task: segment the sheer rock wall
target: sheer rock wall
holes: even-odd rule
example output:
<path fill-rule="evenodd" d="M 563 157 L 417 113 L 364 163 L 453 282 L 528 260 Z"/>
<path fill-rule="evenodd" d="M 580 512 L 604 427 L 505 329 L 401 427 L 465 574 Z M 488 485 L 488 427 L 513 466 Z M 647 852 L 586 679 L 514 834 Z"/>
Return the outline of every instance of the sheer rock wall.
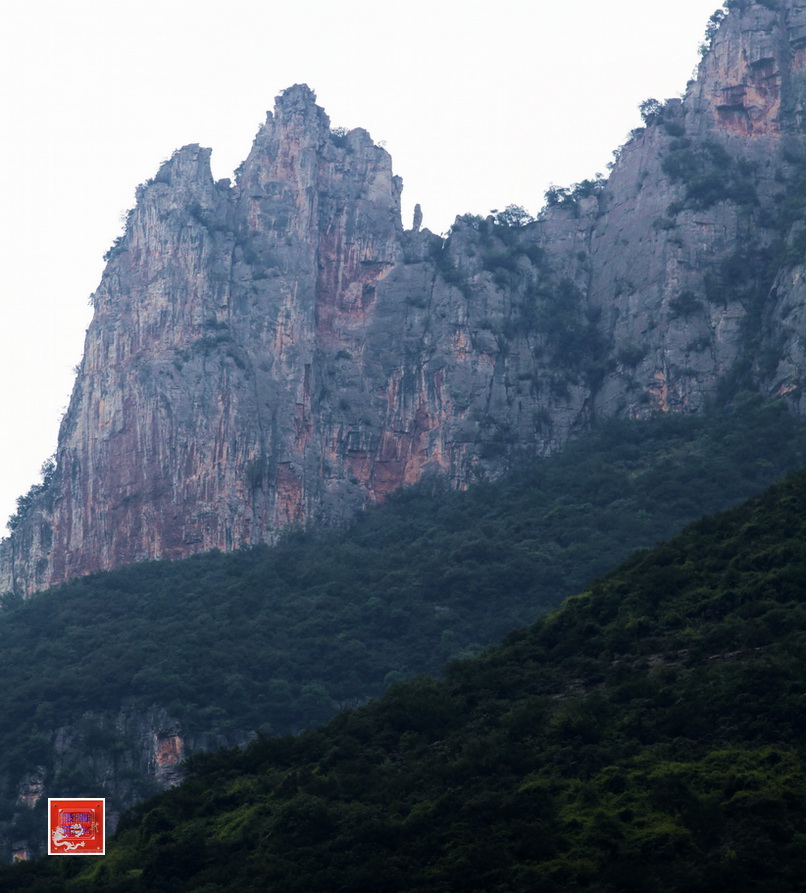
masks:
<path fill-rule="evenodd" d="M 312 519 L 335 521 L 432 472 L 463 488 L 479 475 L 498 475 L 522 456 L 548 454 L 599 417 L 670 411 L 697 412 L 742 386 L 784 397 L 799 410 L 806 307 L 806 156 L 802 139 L 806 88 L 806 5 L 788 0 L 775 10 L 762 3 L 736 3 L 717 32 L 685 97 L 663 103 L 621 150 L 610 177 L 556 195 L 536 222 L 513 226 L 492 218 L 459 217 L 447 240 L 400 222 L 401 179 L 393 175 L 390 156 L 362 130 L 334 133 L 311 91 L 301 84 L 284 91 L 259 132 L 234 184 L 212 180 L 208 150 L 192 144 L 181 149 L 140 189 L 124 235 L 112 250 L 94 301 L 96 307 L 70 406 L 60 432 L 56 469 L 47 487 L 35 488 L 0 551 L 0 589 L 28 593 L 77 575 L 149 558 L 179 558 L 198 551 L 270 541 L 283 526 Z"/>

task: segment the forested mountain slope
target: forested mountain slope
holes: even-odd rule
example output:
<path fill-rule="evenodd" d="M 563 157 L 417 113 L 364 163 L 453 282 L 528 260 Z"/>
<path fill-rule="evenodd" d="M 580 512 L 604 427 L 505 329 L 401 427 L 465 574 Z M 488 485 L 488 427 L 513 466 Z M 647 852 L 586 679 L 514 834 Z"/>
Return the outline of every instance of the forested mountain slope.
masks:
<path fill-rule="evenodd" d="M 636 549 L 674 534 L 689 520 L 725 507 L 759 491 L 804 461 L 806 429 L 780 405 L 765 406 L 750 396 L 731 411 L 703 418 L 668 416 L 641 423 L 615 422 L 587 435 L 556 457 L 525 464 L 517 474 L 458 493 L 437 484 L 407 491 L 342 530 L 295 532 L 276 545 L 226 555 L 213 553 L 178 562 L 154 562 L 82 578 L 26 601 L 9 596 L 0 618 L 0 803 L 4 857 L 41 852 L 46 798 L 69 792 L 106 797 L 111 828 L 121 810 L 180 778 L 179 761 L 201 750 L 247 742 L 257 728 L 267 735 L 295 732 L 327 720 L 339 709 L 381 694 L 392 682 L 423 672 L 438 674 L 449 659 L 474 653 L 534 619 Z"/>
<path fill-rule="evenodd" d="M 191 775 L 182 785 L 137 807 L 125 820 L 103 860 L 60 859 L 0 872 L 3 890 L 162 891 L 454 891 L 658 891 L 801 891 L 806 872 L 806 774 L 804 770 L 806 675 L 806 471 L 797 472 L 763 496 L 721 515 L 705 518 L 663 545 L 636 555 L 554 613 L 479 656 L 449 665 L 444 681 L 423 678 L 395 686 L 379 701 L 342 713 L 325 727 L 293 737 L 258 740 L 242 750 L 191 759 Z"/>

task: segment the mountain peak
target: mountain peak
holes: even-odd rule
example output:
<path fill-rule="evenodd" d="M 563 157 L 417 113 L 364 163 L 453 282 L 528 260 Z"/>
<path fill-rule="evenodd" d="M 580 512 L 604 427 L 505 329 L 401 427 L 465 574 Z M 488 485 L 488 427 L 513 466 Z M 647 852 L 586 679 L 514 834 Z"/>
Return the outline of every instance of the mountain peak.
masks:
<path fill-rule="evenodd" d="M 149 558 L 171 558 L 272 540 L 284 526 L 316 519 L 335 522 L 427 475 L 441 475 L 457 489 L 504 471 L 521 456 L 550 454 L 602 417 L 640 418 L 661 412 L 698 413 L 742 390 L 756 389 L 801 411 L 801 382 L 806 380 L 806 307 L 804 255 L 806 148 L 799 123 L 805 103 L 806 8 L 793 1 L 776 10 L 762 3 L 735 4 L 712 32 L 697 78 L 684 100 L 659 104 L 621 153 L 609 180 L 585 181 L 551 194 L 547 213 L 529 225 L 512 216 L 461 217 L 446 240 L 418 228 L 405 233 L 400 220 L 401 180 L 393 174 L 390 157 L 362 130 L 334 131 L 309 86 L 294 84 L 279 95 L 231 189 L 217 188 L 209 171 L 209 150 L 187 145 L 159 170 L 154 187 L 142 191 L 121 245 L 111 254 L 99 288 L 82 367 L 61 432 L 53 478 L 23 501 L 11 537 L 0 549 L 0 588 L 28 592 L 79 574 Z"/>
<path fill-rule="evenodd" d="M 267 115 L 267 127 L 272 120 L 282 125 L 297 125 L 301 122 L 313 132 L 329 131 L 329 118 L 321 107 L 316 104 L 316 93 L 305 84 L 296 84 L 284 90 L 275 97 L 274 112 Z"/>
<path fill-rule="evenodd" d="M 276 108 L 281 109 L 307 108 L 316 105 L 316 93 L 306 84 L 300 83 L 291 86 L 282 91 L 275 99 Z"/>

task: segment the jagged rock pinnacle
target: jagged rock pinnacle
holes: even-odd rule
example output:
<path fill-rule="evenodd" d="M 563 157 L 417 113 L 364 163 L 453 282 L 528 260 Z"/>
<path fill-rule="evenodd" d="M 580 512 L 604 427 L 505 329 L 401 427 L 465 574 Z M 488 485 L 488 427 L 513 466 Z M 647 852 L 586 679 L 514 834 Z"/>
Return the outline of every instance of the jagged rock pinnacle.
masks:
<path fill-rule="evenodd" d="M 732 387 L 750 387 L 787 399 L 797 412 L 806 368 L 806 325 L 802 225 L 792 202 L 806 171 L 806 149 L 799 123 L 806 62 L 806 17 L 792 2 L 777 12 L 760 3 L 734 7 L 720 26 L 684 100 L 663 103 L 654 118 L 623 147 L 609 181 L 585 181 L 557 193 L 537 224 L 459 216 L 447 241 L 422 230 L 419 205 L 408 233 L 400 223 L 401 180 L 393 174 L 389 155 L 362 130 L 333 131 L 311 88 L 298 83 L 279 94 L 232 186 L 212 181 L 208 149 L 186 145 L 141 190 L 124 239 L 111 254 L 98 291 L 81 370 L 60 434 L 56 470 L 47 488 L 35 494 L 0 550 L 0 587 L 26 593 L 83 573 L 148 558 L 177 558 L 202 550 L 270 541 L 283 526 L 313 518 L 337 520 L 428 474 L 441 474 L 456 488 L 505 470 L 518 456 L 553 452 L 596 418 L 700 411 Z"/>

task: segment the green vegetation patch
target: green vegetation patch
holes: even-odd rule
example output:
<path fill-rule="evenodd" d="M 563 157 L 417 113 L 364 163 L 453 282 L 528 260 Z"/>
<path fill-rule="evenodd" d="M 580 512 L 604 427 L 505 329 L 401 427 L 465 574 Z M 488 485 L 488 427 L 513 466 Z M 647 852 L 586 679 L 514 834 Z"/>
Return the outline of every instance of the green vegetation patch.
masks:
<path fill-rule="evenodd" d="M 48 794 L 97 790 L 92 765 L 139 763 L 139 743 L 127 739 L 118 722 L 120 715 L 163 709 L 190 735 L 213 734 L 233 743 L 256 729 L 269 736 L 299 731 L 325 722 L 341 708 L 359 706 L 397 682 L 425 672 L 437 675 L 449 660 L 472 656 L 517 627 L 530 623 L 640 547 L 653 545 L 704 513 L 713 513 L 762 489 L 802 462 L 806 446 L 804 427 L 779 404 L 765 405 L 748 395 L 729 412 L 703 418 L 663 417 L 643 423 L 611 422 L 575 442 L 555 458 L 525 464 L 507 478 L 457 493 L 434 481 L 404 492 L 340 530 L 289 533 L 277 547 L 261 547 L 227 555 L 212 553 L 175 563 L 153 562 L 79 579 L 23 602 L 8 597 L 0 619 L 0 776 L 5 786 L 0 797 L 0 820 L 16 817 L 20 839 L 29 833 L 18 822 L 30 819 L 35 840 L 39 811 L 21 814 L 15 805 L 19 780 L 37 766 L 45 766 Z M 645 633 L 649 619 L 638 612 L 622 635 L 630 642 Z M 71 728 L 72 747 L 56 750 L 59 727 Z M 143 777 L 130 780 L 140 796 L 150 793 Z M 712 646 L 695 638 L 678 647 L 702 650 Z M 579 650 L 582 642 L 569 636 L 567 648 Z M 86 654 L 99 672 L 87 672 Z"/>
<path fill-rule="evenodd" d="M 685 185 L 685 206 L 700 210 L 708 208 L 720 201 L 730 200 L 742 205 L 757 205 L 758 199 L 753 181 L 754 168 L 751 162 L 731 156 L 722 145 L 714 142 L 695 143 L 684 137 L 672 141 L 662 163 L 663 170 L 672 180 Z"/>
<path fill-rule="evenodd" d="M 669 542 L 637 555 L 550 615 L 475 659 L 452 663 L 443 682 L 422 678 L 393 687 L 380 701 L 341 714 L 325 727 L 293 738 L 261 739 L 243 749 L 191 759 L 190 776 L 180 787 L 141 805 L 124 820 L 105 863 L 71 867 L 71 860 L 0 872 L 3 889 L 130 891 L 303 890 L 474 891 L 621 891 L 800 890 L 806 871 L 806 786 L 803 707 L 806 696 L 806 471 L 800 471 L 765 495 L 726 513 L 703 519 Z"/>

